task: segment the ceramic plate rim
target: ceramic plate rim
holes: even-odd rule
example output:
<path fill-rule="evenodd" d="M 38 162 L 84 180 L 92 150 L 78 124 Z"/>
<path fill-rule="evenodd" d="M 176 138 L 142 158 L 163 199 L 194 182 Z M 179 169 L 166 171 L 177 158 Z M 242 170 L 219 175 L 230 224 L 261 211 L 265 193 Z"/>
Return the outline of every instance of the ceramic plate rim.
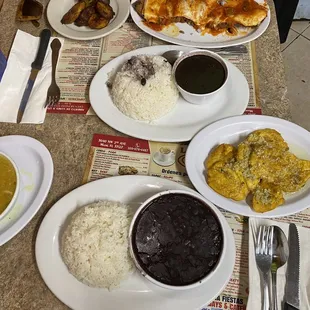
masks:
<path fill-rule="evenodd" d="M 253 130 L 267 127 L 262 125 L 262 124 L 266 123 L 268 129 L 271 124 L 284 128 L 289 128 L 297 135 L 307 135 L 310 139 L 310 133 L 305 129 L 297 125 L 286 120 L 270 116 L 256 115 L 242 115 L 220 120 L 206 127 L 202 130 L 193 138 L 188 147 L 185 160 L 188 175 L 192 183 L 200 194 L 212 202 L 217 206 L 230 212 L 244 216 L 262 218 L 273 218 L 287 216 L 303 211 L 310 206 L 310 195 L 307 203 L 300 207 L 298 201 L 291 204 L 295 207 L 294 208 L 290 207 L 292 211 L 283 209 L 285 204 L 271 211 L 264 213 L 259 213 L 255 212 L 248 206 L 240 211 L 240 207 L 244 207 L 244 206 L 232 200 L 228 199 L 213 191 L 206 183 L 201 181 L 200 175 L 204 173 L 196 167 L 198 147 L 205 141 L 208 134 L 211 134 L 226 127 L 228 131 L 230 126 L 241 124 L 245 124 L 244 131 L 247 129 Z M 255 129 L 247 127 L 250 123 L 253 126 L 256 124 Z M 308 150 L 310 155 L 310 146 Z M 301 200 L 307 200 L 305 197 Z M 289 129 L 286 131 L 290 133 Z M 210 148 L 214 146 L 213 144 Z"/>
<path fill-rule="evenodd" d="M 118 11 L 119 17 L 117 14 L 114 18 L 106 28 L 95 30 L 91 32 L 85 32 L 72 29 L 72 34 L 66 32 L 66 26 L 61 24 L 60 20 L 54 18 L 54 14 L 53 7 L 57 5 L 57 1 L 61 5 L 65 1 L 69 0 L 50 0 L 47 7 L 47 17 L 48 21 L 53 29 L 58 33 L 67 38 L 75 40 L 82 40 L 80 41 L 93 40 L 98 39 L 106 36 L 110 34 L 121 27 L 126 21 L 129 15 L 130 11 L 130 4 L 125 1 L 119 0 L 115 0 L 118 6 Z M 82 36 L 83 33 L 87 34 L 88 33 L 89 35 Z M 106 30 L 109 26 L 110 30 Z M 117 17 L 120 20 L 116 21 Z"/>
<path fill-rule="evenodd" d="M 189 141 L 199 131 L 207 125 L 219 119 L 243 114 L 247 107 L 249 99 L 249 86 L 247 80 L 243 74 L 238 68 L 228 61 L 224 60 L 229 67 L 231 73 L 228 87 L 232 87 L 237 75 L 238 76 L 240 88 L 242 92 L 241 98 L 235 99 L 234 105 L 230 105 L 225 108 L 221 107 L 219 112 L 216 113 L 202 124 L 202 121 L 189 125 L 185 128 L 178 127 L 177 133 L 171 128 L 162 128 L 161 125 L 155 126 L 150 123 L 137 121 L 126 116 L 117 109 L 113 103 L 106 85 L 104 85 L 108 79 L 108 74 L 128 58 L 134 55 L 144 54 L 157 55 L 161 54 L 166 51 L 171 49 L 189 51 L 194 49 L 191 47 L 168 45 L 159 45 L 146 47 L 125 53 L 115 58 L 102 67 L 96 74 L 91 82 L 89 94 L 91 105 L 97 116 L 111 127 L 123 133 L 134 137 L 151 141 L 174 142 Z M 195 109 L 209 109 L 208 105 L 200 105 Z M 232 72 L 234 72 L 235 78 L 232 78 Z M 105 87 L 103 92 L 102 89 L 103 84 Z M 102 92 L 97 92 L 100 88 Z"/>
<path fill-rule="evenodd" d="M 48 212 L 42 222 L 39 228 L 35 244 L 35 255 L 38 268 L 43 280 L 56 297 L 68 306 L 70 307 L 74 306 L 63 296 L 59 292 L 55 293 L 49 282 L 49 276 L 47 271 L 46 262 L 42 256 L 44 246 L 46 238 L 46 233 L 48 233 L 49 237 L 55 238 L 55 234 L 58 234 L 61 228 L 61 225 L 56 224 L 54 229 L 52 231 L 48 229 L 50 221 L 56 216 L 58 217 L 59 221 L 63 221 L 77 206 L 71 206 L 67 208 L 62 208 L 62 200 L 64 201 L 74 199 L 82 199 L 78 193 L 86 190 L 89 191 L 91 187 L 95 187 L 100 184 L 108 182 L 117 182 L 120 180 L 126 183 L 136 183 L 135 186 L 148 185 L 158 185 L 158 187 L 168 187 L 171 183 L 174 189 L 180 189 L 188 191 L 193 191 L 197 194 L 194 190 L 181 184 L 168 180 L 151 176 L 135 175 L 137 176 L 116 176 L 97 180 L 80 186 L 64 196 L 53 205 Z M 226 251 L 227 257 L 230 256 L 228 265 L 226 260 L 226 268 L 220 268 L 225 274 L 224 278 L 227 280 L 221 284 L 221 291 L 225 288 L 229 281 L 233 272 L 235 260 L 235 243 L 233 234 L 229 225 L 223 214 L 218 209 L 219 216 L 222 217 L 223 227 L 223 232 L 226 236 L 227 244 Z M 99 198 L 84 197 L 84 193 L 83 195 L 84 199 L 90 202 Z M 211 297 L 210 295 L 210 301 L 217 297 L 218 293 Z M 88 309 L 86 304 L 86 306 L 78 309 Z M 209 301 L 207 299 L 205 303 L 206 305 Z M 107 197 L 107 199 L 112 199 L 111 197 Z M 126 193 L 126 188 L 123 192 Z M 150 194 L 151 197 L 154 194 Z"/>
<path fill-rule="evenodd" d="M 131 0 L 130 7 L 130 13 L 133 20 L 136 25 L 144 32 L 154 37 L 167 42 L 171 43 L 185 46 L 189 46 L 199 48 L 221 48 L 225 47 L 234 46 L 247 43 L 252 41 L 256 39 L 262 35 L 267 29 L 270 23 L 271 18 L 269 5 L 268 10 L 267 16 L 263 22 L 250 34 L 246 36 L 226 41 L 220 41 L 214 40 L 214 42 L 203 42 L 203 43 L 195 41 L 190 42 L 183 39 L 179 39 L 172 37 L 166 35 L 155 31 L 146 26 L 141 23 L 142 19 L 137 13 L 134 9 L 133 4 L 138 0 Z"/>
<path fill-rule="evenodd" d="M 45 145 L 39 141 L 29 136 L 15 135 L 6 136 L 0 137 L 0 144 L 2 140 L 3 141 L 13 139 L 20 139 L 25 140 L 28 147 L 34 146 L 33 149 L 37 152 L 41 159 L 45 168 L 43 175 L 42 182 L 35 198 L 32 203 L 26 211 L 20 216 L 16 222 L 0 235 L 0 246 L 4 244 L 10 240 L 20 232 L 32 219 L 37 213 L 41 207 L 45 200 L 49 192 L 53 179 L 54 167 L 52 158 L 50 153 Z M 7 142 L 10 143 L 10 141 Z"/>

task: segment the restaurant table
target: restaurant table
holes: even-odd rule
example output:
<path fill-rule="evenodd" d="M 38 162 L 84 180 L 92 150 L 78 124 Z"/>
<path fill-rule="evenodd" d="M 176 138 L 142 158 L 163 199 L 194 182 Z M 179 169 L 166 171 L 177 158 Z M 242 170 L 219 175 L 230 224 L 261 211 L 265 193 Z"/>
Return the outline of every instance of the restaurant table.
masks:
<path fill-rule="evenodd" d="M 104 123 L 96 116 L 53 114 L 48 114 L 43 124 L 37 125 L 0 123 L 0 136 L 11 135 L 25 135 L 35 138 L 44 144 L 50 150 L 54 164 L 54 179 L 49 193 L 46 200 L 35 217 L 20 233 L 0 248 L 0 310 L 7 310 L 21 309 L 26 310 L 41 310 L 45 309 L 52 310 L 69 309 L 57 299 L 47 287 L 40 276 L 35 259 L 35 240 L 41 222 L 47 212 L 57 200 L 81 184 L 90 145 L 94 133 L 117 135 L 122 135 Z M 274 5 L 270 1 L 271 15 L 271 23 L 266 32 L 255 42 L 259 81 L 259 93 L 263 114 L 290 120 L 289 102 L 286 96 L 287 91 L 283 64 L 280 50 L 278 32 L 275 15 Z M 30 23 L 15 23 L 16 8 L 19 0 L 5 0 L 0 15 L 0 48 L 7 57 L 17 28 L 38 36 L 41 30 L 47 25 L 47 21 L 40 21 L 40 27 L 36 28 Z M 48 1 L 44 1 L 45 6 Z"/>

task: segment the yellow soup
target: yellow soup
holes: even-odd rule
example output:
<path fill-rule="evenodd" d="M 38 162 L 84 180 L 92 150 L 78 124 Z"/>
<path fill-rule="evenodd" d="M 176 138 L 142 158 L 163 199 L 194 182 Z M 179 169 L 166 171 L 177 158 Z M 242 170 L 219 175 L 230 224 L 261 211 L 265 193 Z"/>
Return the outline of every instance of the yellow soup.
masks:
<path fill-rule="evenodd" d="M 0 215 L 5 210 L 11 201 L 15 192 L 16 187 L 17 179 L 16 173 L 14 167 L 10 161 L 7 158 L 0 154 Z"/>

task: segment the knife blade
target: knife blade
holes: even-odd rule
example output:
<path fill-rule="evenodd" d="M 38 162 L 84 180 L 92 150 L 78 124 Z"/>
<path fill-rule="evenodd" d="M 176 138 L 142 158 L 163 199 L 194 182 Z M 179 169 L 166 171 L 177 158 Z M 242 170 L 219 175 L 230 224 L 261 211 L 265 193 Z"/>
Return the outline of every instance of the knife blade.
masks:
<path fill-rule="evenodd" d="M 285 298 L 284 309 L 287 310 L 294 310 L 299 309 L 299 282 L 300 260 L 300 250 L 299 237 L 297 228 L 295 224 L 289 224 L 289 235 L 288 239 L 289 247 L 289 253 L 286 278 Z"/>
<path fill-rule="evenodd" d="M 40 41 L 38 51 L 35 59 L 31 66 L 32 69 L 25 89 L 22 98 L 19 108 L 17 116 L 17 123 L 20 123 L 22 119 L 26 106 L 32 90 L 35 81 L 38 74 L 42 67 L 46 53 L 48 45 L 51 35 L 51 31 L 48 29 L 43 29 L 40 35 Z"/>

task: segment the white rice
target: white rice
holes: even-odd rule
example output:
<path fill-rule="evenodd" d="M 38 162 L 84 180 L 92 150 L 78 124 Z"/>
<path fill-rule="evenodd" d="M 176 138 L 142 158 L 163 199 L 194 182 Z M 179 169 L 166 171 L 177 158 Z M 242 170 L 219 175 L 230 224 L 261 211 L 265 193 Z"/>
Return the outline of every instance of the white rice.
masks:
<path fill-rule="evenodd" d="M 133 269 L 133 265 L 129 253 L 128 233 L 132 215 L 128 206 L 118 202 L 108 201 L 100 201 L 81 208 L 73 215 L 64 231 L 61 242 L 61 255 L 70 273 L 80 281 L 89 286 L 109 289 L 117 287 L 128 275 Z"/>
<path fill-rule="evenodd" d="M 149 60 L 153 65 L 155 74 L 146 79 L 146 84 L 142 86 L 141 80 L 137 79 L 132 71 L 127 70 L 117 72 L 112 87 L 111 93 L 113 102 L 120 111 L 129 117 L 137 120 L 152 121 L 161 118 L 172 110 L 176 104 L 179 96 L 178 91 L 173 81 L 171 72 L 172 70 L 171 66 L 162 56 L 152 56 L 140 55 L 139 58 Z"/>

